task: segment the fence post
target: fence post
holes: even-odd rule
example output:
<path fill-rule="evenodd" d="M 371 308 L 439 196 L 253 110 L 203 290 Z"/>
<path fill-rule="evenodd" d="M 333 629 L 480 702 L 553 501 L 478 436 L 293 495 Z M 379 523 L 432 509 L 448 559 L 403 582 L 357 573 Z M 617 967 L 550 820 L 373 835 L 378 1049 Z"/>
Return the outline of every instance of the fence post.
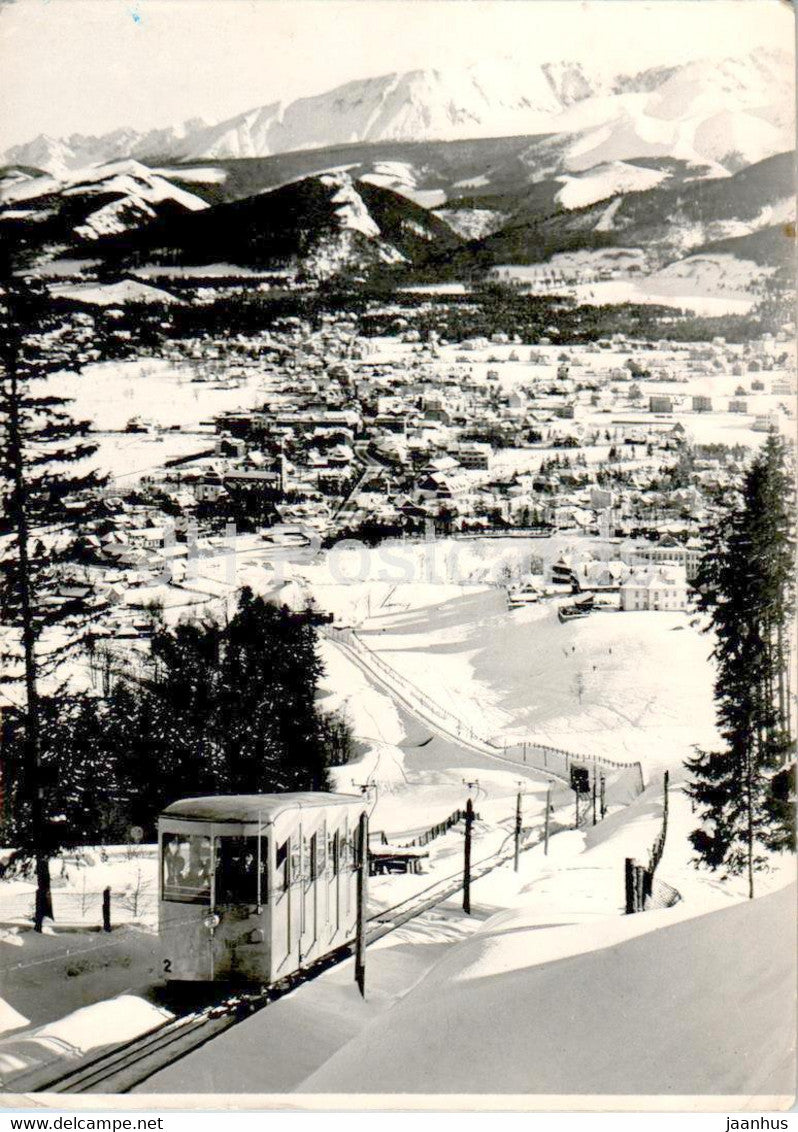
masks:
<path fill-rule="evenodd" d="M 603 820 L 606 814 L 606 780 L 603 772 L 600 777 L 600 815 Z"/>
<path fill-rule="evenodd" d="M 519 865 L 520 840 L 521 834 L 522 810 L 522 796 L 520 790 L 517 795 L 514 837 L 514 871 L 518 873 Z"/>
<path fill-rule="evenodd" d="M 464 864 L 463 887 L 463 911 L 470 915 L 471 910 L 470 897 L 470 888 L 472 824 L 474 820 L 473 805 L 470 797 L 467 802 L 465 822 Z"/>
<path fill-rule="evenodd" d="M 642 869 L 642 904 L 641 911 L 645 909 L 645 900 L 652 896 L 653 882 L 653 871 Z"/>
<path fill-rule="evenodd" d="M 636 911 L 635 902 L 635 870 L 633 858 L 625 858 L 625 908 L 626 914 L 632 914 Z"/>
<path fill-rule="evenodd" d="M 550 814 L 551 804 L 551 782 L 549 782 L 547 788 L 545 808 L 544 831 L 544 855 L 548 855 L 549 833 Z"/>
<path fill-rule="evenodd" d="M 103 890 L 102 899 L 102 909 L 103 931 L 107 932 L 111 932 L 111 888 L 107 887 Z"/>
<path fill-rule="evenodd" d="M 635 865 L 635 902 L 636 906 L 635 911 L 640 912 L 644 911 L 645 899 L 645 876 L 646 870 L 641 866 Z"/>
<path fill-rule="evenodd" d="M 355 980 L 362 996 L 365 997 L 365 932 L 366 910 L 366 873 L 368 850 L 368 815 L 364 812 L 360 816 L 359 823 L 357 889 L 357 916 L 356 939 L 355 968 Z"/>

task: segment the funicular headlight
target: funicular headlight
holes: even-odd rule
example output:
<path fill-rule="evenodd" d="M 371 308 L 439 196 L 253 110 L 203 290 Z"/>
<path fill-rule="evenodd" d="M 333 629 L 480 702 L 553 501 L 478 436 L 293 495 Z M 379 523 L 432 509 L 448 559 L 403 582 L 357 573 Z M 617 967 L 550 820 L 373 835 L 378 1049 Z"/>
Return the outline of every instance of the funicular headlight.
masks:
<path fill-rule="evenodd" d="M 203 922 L 205 927 L 209 930 L 215 930 L 220 924 L 220 916 L 214 912 L 211 912 L 205 917 Z"/>

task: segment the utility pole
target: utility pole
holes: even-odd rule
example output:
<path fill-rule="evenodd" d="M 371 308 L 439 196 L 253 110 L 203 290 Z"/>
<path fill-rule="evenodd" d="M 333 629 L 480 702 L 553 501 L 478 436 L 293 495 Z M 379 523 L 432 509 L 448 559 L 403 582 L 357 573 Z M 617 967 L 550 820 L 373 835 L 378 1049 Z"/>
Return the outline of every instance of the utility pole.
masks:
<path fill-rule="evenodd" d="M 578 785 L 574 788 L 575 798 L 575 824 L 574 828 L 577 829 L 579 828 L 579 794 Z"/>
<path fill-rule="evenodd" d="M 360 815 L 358 831 L 357 905 L 357 917 L 355 963 L 355 980 L 362 996 L 365 997 L 365 938 L 368 838 L 368 815 L 364 812 Z"/>
<path fill-rule="evenodd" d="M 470 896 L 471 868 L 471 855 L 472 827 L 474 819 L 473 805 L 470 796 L 467 801 L 465 819 L 464 865 L 463 884 L 463 911 L 470 916 L 471 910 Z"/>
<path fill-rule="evenodd" d="M 522 824 L 522 794 L 520 788 L 517 794 L 514 837 L 514 871 L 518 873 L 519 867 L 519 862 L 520 844 Z"/>
<path fill-rule="evenodd" d="M 549 781 L 547 788 L 545 808 L 544 833 L 544 855 L 548 855 L 549 834 L 551 799 L 551 782 Z"/>
<path fill-rule="evenodd" d="M 597 791 L 596 772 L 594 766 L 594 771 L 592 779 L 592 823 L 594 827 L 597 823 Z"/>
<path fill-rule="evenodd" d="M 600 815 L 603 820 L 606 814 L 606 780 L 603 772 L 600 776 Z"/>

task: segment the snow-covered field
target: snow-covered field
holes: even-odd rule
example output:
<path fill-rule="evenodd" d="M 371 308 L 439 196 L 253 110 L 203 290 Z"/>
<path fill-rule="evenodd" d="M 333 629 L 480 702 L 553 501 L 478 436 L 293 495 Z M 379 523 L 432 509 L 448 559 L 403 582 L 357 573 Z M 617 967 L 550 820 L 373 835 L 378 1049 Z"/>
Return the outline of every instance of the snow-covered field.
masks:
<path fill-rule="evenodd" d="M 550 540 L 510 539 L 408 543 L 388 548 L 344 550 L 296 570 L 306 590 L 339 621 L 357 628 L 361 641 L 415 687 L 479 735 L 512 742 L 528 739 L 582 754 L 643 763 L 644 771 L 678 770 L 693 746 L 717 743 L 712 690 L 711 638 L 699 632 L 685 612 L 597 612 L 585 619 L 561 625 L 553 602 L 509 611 L 500 581 L 505 572 L 527 571 L 532 554 L 551 559 L 578 540 L 561 537 Z M 350 691 L 351 673 L 340 668 L 341 661 L 325 646 L 328 681 L 355 712 L 358 696 Z M 396 743 L 395 725 L 381 734 L 363 718 L 357 723 L 381 741 Z M 413 581 L 381 582 L 380 577 L 401 577 L 403 568 Z M 594 551 L 601 553 L 597 540 L 587 540 Z"/>
<path fill-rule="evenodd" d="M 536 292 L 567 292 L 582 303 L 598 305 L 620 303 L 654 304 L 682 309 L 699 315 L 746 314 L 757 300 L 757 291 L 774 269 L 726 254 L 688 256 L 649 274 L 644 249 L 631 247 L 558 253 L 545 263 L 527 265 L 505 264 L 493 269 L 498 278 L 517 281 Z M 602 178 L 594 178 L 592 169 L 588 176 L 568 180 L 559 195 L 565 207 L 579 207 L 580 197 L 601 193 L 605 183 Z M 635 176 L 645 173 L 655 178 L 663 176 L 652 170 L 641 170 Z M 614 204 L 608 206 L 608 224 Z"/>

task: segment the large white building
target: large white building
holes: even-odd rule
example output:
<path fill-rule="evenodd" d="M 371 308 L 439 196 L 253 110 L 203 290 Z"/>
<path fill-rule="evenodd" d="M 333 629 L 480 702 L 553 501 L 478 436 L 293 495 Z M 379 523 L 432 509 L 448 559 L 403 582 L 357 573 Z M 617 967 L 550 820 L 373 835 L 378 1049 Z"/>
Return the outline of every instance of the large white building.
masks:
<path fill-rule="evenodd" d="M 628 578 L 620 585 L 620 607 L 622 611 L 685 610 L 688 605 L 688 588 L 685 567 L 676 565 L 635 567 Z"/>

